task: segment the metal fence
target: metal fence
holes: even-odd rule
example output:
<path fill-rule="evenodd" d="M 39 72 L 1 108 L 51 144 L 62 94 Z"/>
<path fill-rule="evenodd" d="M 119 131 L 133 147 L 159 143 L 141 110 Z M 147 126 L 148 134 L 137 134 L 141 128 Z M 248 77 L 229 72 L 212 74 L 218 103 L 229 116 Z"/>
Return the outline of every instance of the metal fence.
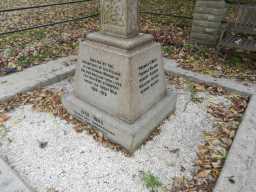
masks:
<path fill-rule="evenodd" d="M 1 0 L 0 5 L 0 36 L 31 30 L 39 28 L 44 28 L 61 24 L 73 22 L 80 21 L 99 16 L 98 9 L 98 0 L 80 0 L 72 1 L 54 0 L 57 2 L 46 3 L 42 3 L 29 5 L 25 5 L 19 4 L 15 7 L 11 6 L 6 6 L 6 4 L 18 4 L 13 0 Z M 140 9 L 140 13 L 144 15 L 162 16 L 167 17 L 172 17 L 191 20 L 193 15 L 180 15 L 169 10 L 169 6 L 166 10 L 161 9 L 153 4 L 152 7 L 156 7 L 158 9 L 153 9 L 149 7 L 143 8 Z M 148 0 L 141 0 L 141 4 L 147 4 Z M 9 1 L 5 4 L 4 1 Z M 171 0 L 164 0 L 169 1 Z"/>
<path fill-rule="evenodd" d="M 17 1 L 13 0 L 1 0 L 0 5 L 0 36 L 31 30 L 39 28 L 44 28 L 61 24 L 85 20 L 91 18 L 99 16 L 98 9 L 98 0 L 50 0 L 33 0 L 29 1 L 25 0 L 21 0 Z M 142 5 L 139 12 L 143 15 L 150 15 L 158 17 L 172 17 L 178 19 L 192 20 L 193 8 L 196 0 L 188 0 L 178 1 L 174 4 L 174 0 L 159 0 L 154 4 L 150 4 L 150 1 L 146 0 L 140 0 L 140 2 L 143 6 Z M 245 1 L 231 0 L 225 0 L 229 4 L 235 4 L 238 2 L 242 3 Z M 184 5 L 189 6 L 184 11 Z M 171 2 L 169 3 L 166 7 L 166 2 Z M 28 4 L 25 2 L 31 2 Z"/>
<path fill-rule="evenodd" d="M 0 9 L 0 36 L 20 32 L 31 30 L 33 29 L 44 28 L 61 24 L 72 22 L 79 21 L 98 16 L 97 2 L 93 0 L 75 0 L 77 1 L 59 2 L 51 3 L 36 5 L 25 6 L 21 6 L 10 8 Z"/>

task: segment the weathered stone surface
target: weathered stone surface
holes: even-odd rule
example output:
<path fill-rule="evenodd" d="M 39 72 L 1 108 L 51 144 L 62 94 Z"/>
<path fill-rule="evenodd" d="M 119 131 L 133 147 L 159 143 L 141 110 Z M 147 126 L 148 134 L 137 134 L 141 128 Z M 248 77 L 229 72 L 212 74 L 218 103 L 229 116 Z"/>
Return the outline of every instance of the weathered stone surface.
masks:
<path fill-rule="evenodd" d="M 199 38 L 201 39 L 197 38 L 194 37 L 190 39 L 190 42 L 193 44 L 198 44 L 207 46 L 211 47 L 216 45 L 217 44 L 217 40 L 210 40 L 206 38 Z"/>
<path fill-rule="evenodd" d="M 197 0 L 195 7 L 195 8 L 200 7 L 207 7 L 205 8 L 210 7 L 215 8 L 217 9 L 222 8 L 226 6 L 226 4 L 224 0 Z"/>
<path fill-rule="evenodd" d="M 4 162 L 0 157 L 0 191 L 3 192 L 31 192 L 31 191 L 23 182 L 16 174 L 7 164 L 8 163 Z"/>
<path fill-rule="evenodd" d="M 96 107 L 82 101 L 76 97 L 72 95 L 66 95 L 63 99 L 63 103 L 67 110 L 77 118 L 82 121 L 90 124 L 104 133 L 104 135 L 114 142 L 119 144 L 125 148 L 131 153 L 135 151 L 145 140 L 152 131 L 171 113 L 175 111 L 176 105 L 176 96 L 173 92 L 168 91 L 165 97 L 161 99 L 161 101 L 157 103 L 150 109 L 145 113 L 136 121 L 132 123 L 128 123 L 119 119 Z M 120 108 L 124 108 L 126 106 L 119 106 Z"/>
<path fill-rule="evenodd" d="M 215 43 L 215 44 L 217 43 L 217 39 L 214 37 L 217 35 L 212 35 L 207 33 L 201 32 L 192 31 L 191 36 L 191 40 L 196 42 L 198 41 L 199 43 L 202 39 L 202 41 L 206 41 L 205 44 L 211 43 Z"/>
<path fill-rule="evenodd" d="M 96 33 L 91 33 L 87 35 L 87 40 L 89 40 L 93 41 L 107 45 L 113 46 L 121 49 L 130 50 L 148 43 L 152 43 L 154 38 L 153 37 L 153 36 L 149 34 L 145 34 L 141 33 L 136 36 L 132 38 L 120 38 L 112 36 L 110 36 L 100 32 L 94 32 Z"/>
<path fill-rule="evenodd" d="M 196 7 L 197 13 L 202 14 L 207 14 L 216 15 L 218 16 L 222 14 L 225 14 L 225 10 L 223 9 L 208 7 Z"/>
<path fill-rule="evenodd" d="M 197 26 L 193 26 L 193 29 L 191 33 L 197 33 L 199 30 L 202 34 L 202 32 L 207 35 L 207 34 L 210 35 L 216 35 L 214 34 L 218 33 L 218 29 L 209 27 L 203 27 Z"/>
<path fill-rule="evenodd" d="M 129 51 L 105 45 L 105 44 L 87 40 L 80 44 L 80 51 L 79 60 L 76 73 L 74 87 L 74 94 L 83 101 L 89 103 L 110 114 L 127 122 L 132 123 L 142 115 L 165 96 L 166 92 L 166 85 L 162 63 L 162 59 L 160 51 L 160 44 L 156 43 L 149 43 Z"/>
<path fill-rule="evenodd" d="M 194 20 L 193 22 L 193 26 L 196 27 L 204 27 L 215 28 L 215 29 L 219 27 L 219 24 L 218 23 L 204 20 Z"/>
<path fill-rule="evenodd" d="M 70 96 L 66 96 L 63 100 L 65 106 L 73 115 L 81 120 L 89 123 L 104 133 L 109 138 L 115 142 L 120 144 L 132 153 L 139 146 L 153 129 L 171 112 L 175 109 L 176 97 L 174 94 L 168 97 L 163 67 L 160 44 L 154 43 L 152 35 L 138 34 L 138 0 L 101 0 L 101 14 L 102 32 L 89 34 L 87 39 L 80 44 L 79 60 L 77 65 L 74 86 L 74 93 Z M 167 110 L 163 104 L 168 105 L 168 101 L 171 105 Z M 157 115 L 156 119 L 153 115 Z"/>
<path fill-rule="evenodd" d="M 191 38 L 191 42 L 193 43 L 197 43 L 210 46 L 215 46 L 219 38 L 219 33 L 221 29 L 221 23 L 225 15 L 227 8 L 226 4 L 224 0 L 197 0 L 194 11 L 192 27 Z"/>
<path fill-rule="evenodd" d="M 221 21 L 223 17 L 222 17 L 219 15 L 214 15 L 207 13 L 209 14 L 195 13 L 194 12 L 193 18 L 196 20 L 204 20 L 214 22 L 221 22 Z"/>
<path fill-rule="evenodd" d="M 244 85 L 240 82 L 228 79 L 222 78 L 217 78 L 207 75 L 201 74 L 188 70 L 178 67 L 177 61 L 164 58 L 164 68 L 165 72 L 175 75 L 183 76 L 184 77 L 193 81 L 201 83 L 205 83 L 209 85 L 218 86 L 224 87 L 225 89 L 236 92 L 239 94 L 247 96 L 256 95 L 256 88 L 255 84 L 250 84 Z"/>
<path fill-rule="evenodd" d="M 101 0 L 101 20 L 103 32 L 112 35 L 120 37 L 127 38 L 135 36 L 138 34 L 138 12 L 137 14 L 138 6 L 138 0 Z"/>
<path fill-rule="evenodd" d="M 40 65 L 27 69 L 22 72 L 17 73 L 2 77 L 0 77 L 0 101 L 7 100 L 14 96 L 18 93 L 20 93 L 28 91 L 55 83 L 64 79 L 74 74 L 75 68 L 76 57 L 72 56 L 63 58 L 53 61 L 48 62 L 47 64 Z"/>

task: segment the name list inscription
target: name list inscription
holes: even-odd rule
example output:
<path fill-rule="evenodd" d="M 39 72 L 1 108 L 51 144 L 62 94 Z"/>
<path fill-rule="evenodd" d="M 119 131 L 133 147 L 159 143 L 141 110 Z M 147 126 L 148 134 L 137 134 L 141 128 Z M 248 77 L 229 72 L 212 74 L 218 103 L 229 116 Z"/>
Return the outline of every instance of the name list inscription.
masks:
<path fill-rule="evenodd" d="M 139 66 L 139 85 L 140 93 L 142 94 L 146 92 L 152 87 L 159 83 L 159 66 L 157 62 L 157 59 L 152 59 L 147 63 L 143 65 Z"/>
<path fill-rule="evenodd" d="M 75 111 L 74 112 L 77 118 L 88 123 L 94 127 L 95 127 L 101 130 L 105 133 L 108 134 L 115 135 L 114 133 L 104 127 L 104 123 L 103 120 L 92 114 L 91 114 L 88 112 L 84 110 L 79 111 L 77 110 Z"/>
<path fill-rule="evenodd" d="M 99 93 L 104 96 L 113 95 L 117 95 L 119 90 L 122 85 L 120 81 L 120 76 L 121 76 L 120 72 L 119 72 L 115 70 L 113 65 L 93 58 L 89 58 L 91 59 L 88 61 L 83 60 L 82 63 L 81 71 L 83 74 L 83 81 L 90 85 L 91 89 L 95 92 Z"/>

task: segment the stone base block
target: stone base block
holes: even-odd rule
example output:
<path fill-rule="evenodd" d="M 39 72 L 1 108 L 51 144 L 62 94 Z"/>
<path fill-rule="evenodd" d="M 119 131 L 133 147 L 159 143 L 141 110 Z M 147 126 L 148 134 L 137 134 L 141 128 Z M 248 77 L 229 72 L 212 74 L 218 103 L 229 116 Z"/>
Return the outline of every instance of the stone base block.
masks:
<path fill-rule="evenodd" d="M 82 101 L 72 94 L 70 95 L 65 95 L 62 99 L 63 104 L 70 114 L 81 121 L 88 123 L 100 131 L 108 138 L 115 143 L 119 144 L 129 151 L 131 153 L 135 151 L 145 140 L 149 135 L 170 113 L 174 112 L 176 105 L 176 94 L 168 91 L 166 96 L 156 104 L 136 121 L 134 123 L 130 124 L 115 117 L 99 109 L 94 106 L 89 104 Z"/>
<path fill-rule="evenodd" d="M 119 38 L 113 38 L 99 33 L 95 33 L 87 36 L 91 37 L 80 43 L 80 50 L 74 83 L 74 95 L 81 100 L 94 106 L 112 115 L 129 123 L 133 123 L 135 121 L 156 103 L 164 97 L 166 93 L 166 82 L 164 74 L 162 57 L 160 44 L 151 41 L 151 36 L 141 34 L 132 39 L 126 40 Z M 130 50 L 125 49 L 120 45 L 127 45 L 127 47 L 134 47 Z M 113 45 L 109 45 L 111 41 Z"/>

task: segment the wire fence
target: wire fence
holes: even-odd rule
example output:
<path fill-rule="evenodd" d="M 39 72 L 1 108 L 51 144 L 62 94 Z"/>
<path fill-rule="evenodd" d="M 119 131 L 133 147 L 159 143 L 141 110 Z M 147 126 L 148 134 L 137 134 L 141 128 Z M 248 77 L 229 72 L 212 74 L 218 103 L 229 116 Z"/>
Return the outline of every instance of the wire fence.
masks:
<path fill-rule="evenodd" d="M 7 35 L 14 33 L 26 31 L 41 28 L 45 28 L 57 25 L 73 22 L 81 21 L 99 16 L 98 9 L 98 0 L 70 0 L 66 1 L 60 0 L 54 0 L 50 1 L 46 0 L 29 1 L 25 0 L 21 0 L 17 1 L 13 0 L 1 0 L 0 5 L 0 36 Z M 188 20 L 193 20 L 193 10 L 196 0 L 186 0 L 182 1 L 168 0 L 158 0 L 156 1 L 140 0 L 141 5 L 140 12 L 143 15 L 149 15 L 159 17 L 172 17 L 177 19 Z M 248 3 L 248 0 L 244 1 L 245 0 L 225 0 L 229 5 Z"/>
<path fill-rule="evenodd" d="M 98 9 L 98 0 L 84 0 L 68 1 L 64 2 L 60 0 L 54 0 L 57 2 L 49 3 L 36 3 L 39 1 L 31 1 L 35 4 L 26 5 L 24 6 L 21 2 L 19 5 L 17 0 L 14 4 L 14 0 L 2 0 L 0 3 L 1 4 L 0 11 L 0 36 L 7 35 L 14 33 L 26 31 L 40 28 L 44 28 L 66 23 L 81 21 L 99 16 Z M 141 4 L 143 4 L 143 8 L 140 9 L 140 13 L 143 15 L 152 15 L 158 17 L 158 16 L 171 17 L 192 20 L 192 14 L 188 16 L 177 13 L 172 12 L 170 7 L 160 8 L 157 4 L 161 5 L 161 3 L 153 4 L 150 5 L 147 0 L 141 0 Z M 13 7 L 12 3 L 13 4 L 17 7 Z M 158 9 L 154 9 L 155 6 Z M 168 0 L 163 0 L 166 1 L 172 1 Z M 192 7 L 190 11 L 191 13 Z"/>
<path fill-rule="evenodd" d="M 0 10 L 0 13 L 10 12 L 17 11 L 32 9 L 36 9 L 40 8 L 49 7 L 62 5 L 73 4 L 87 2 L 92 0 L 78 0 L 80 1 L 64 2 L 60 3 L 56 3 L 41 5 L 30 6 L 24 7 L 12 8 Z"/>
<path fill-rule="evenodd" d="M 14 33 L 26 31 L 41 28 L 45 28 L 61 24 L 73 22 L 80 21 L 98 16 L 97 3 L 95 0 L 76 0 L 78 1 L 59 2 L 43 4 L 27 6 L 20 6 L 12 8 L 0 9 L 0 36 L 6 35 Z"/>
<path fill-rule="evenodd" d="M 23 69 L 55 58 L 62 57 L 76 53 L 79 44 L 79 40 L 85 37 L 87 32 L 99 30 L 99 19 L 98 0 L 0 0 L 0 76 L 23 70 Z M 152 33 L 157 40 L 164 44 L 172 45 L 172 47 L 179 48 L 184 46 L 183 40 L 188 36 L 193 17 L 193 11 L 196 0 L 140 0 L 140 8 L 142 31 L 148 33 Z M 234 1 L 227 0 L 230 5 L 234 5 Z M 153 28 L 147 29 L 152 24 Z M 162 25 L 163 20 L 166 25 Z M 185 26 L 183 29 L 179 26 Z M 181 25 L 176 24 L 181 22 Z M 143 30 L 143 23 L 145 27 Z"/>

